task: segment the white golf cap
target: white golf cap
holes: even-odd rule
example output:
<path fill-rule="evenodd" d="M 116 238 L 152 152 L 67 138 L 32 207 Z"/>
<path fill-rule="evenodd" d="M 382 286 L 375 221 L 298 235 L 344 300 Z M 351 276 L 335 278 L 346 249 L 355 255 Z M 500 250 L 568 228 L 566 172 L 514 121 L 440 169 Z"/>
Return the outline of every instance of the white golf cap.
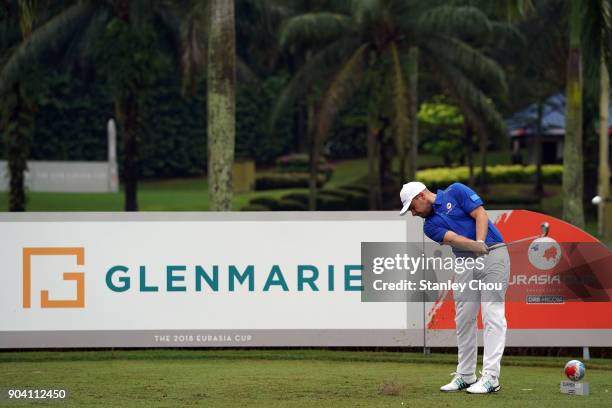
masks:
<path fill-rule="evenodd" d="M 403 207 L 399 214 L 401 216 L 406 214 L 414 197 L 426 189 L 426 187 L 422 182 L 415 181 L 404 184 L 400 192 L 400 198 L 402 202 Z"/>

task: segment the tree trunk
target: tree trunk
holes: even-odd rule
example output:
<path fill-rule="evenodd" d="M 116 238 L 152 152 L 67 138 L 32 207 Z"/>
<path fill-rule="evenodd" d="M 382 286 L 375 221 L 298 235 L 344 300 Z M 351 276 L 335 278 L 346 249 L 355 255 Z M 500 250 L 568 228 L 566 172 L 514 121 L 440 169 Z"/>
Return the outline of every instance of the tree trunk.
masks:
<path fill-rule="evenodd" d="M 317 207 L 317 188 L 318 168 L 317 164 L 319 159 L 319 152 L 316 134 L 312 134 L 310 138 L 310 143 L 309 150 L 310 150 L 309 159 L 309 211 L 316 211 Z"/>
<path fill-rule="evenodd" d="M 137 198 L 139 171 L 139 153 L 138 149 L 139 139 L 138 134 L 141 128 L 140 123 L 140 111 L 137 96 L 130 92 L 128 95 L 115 101 L 115 111 L 116 117 L 121 127 L 121 134 L 123 145 L 123 176 L 125 201 L 124 206 L 125 211 L 138 211 L 138 203 Z"/>
<path fill-rule="evenodd" d="M 481 170 L 479 180 L 480 189 L 483 193 L 488 190 L 486 172 L 487 147 L 488 141 L 488 136 L 487 131 L 483 125 L 479 134 L 479 142 L 480 148 L 479 150 L 481 162 Z"/>
<path fill-rule="evenodd" d="M 368 167 L 368 193 L 369 210 L 374 210 L 378 209 L 377 204 L 379 200 L 378 198 L 380 194 L 380 179 L 378 169 L 378 161 L 379 153 L 378 144 L 379 128 L 372 123 L 368 123 L 367 145 Z"/>
<path fill-rule="evenodd" d="M 417 161 L 418 157 L 418 76 L 418 48 L 412 46 L 409 51 L 409 76 L 408 80 L 409 94 L 409 104 L 410 110 L 409 114 L 410 126 L 410 134 L 408 143 L 410 154 L 410 158 L 407 171 L 407 178 L 411 181 L 416 180 L 416 174 L 418 169 L 418 165 Z M 399 181 L 403 184 L 404 180 Z"/>
<path fill-rule="evenodd" d="M 303 103 L 299 102 L 296 106 L 296 110 L 294 118 L 295 146 L 296 152 L 300 153 L 304 153 L 306 150 L 307 138 L 308 140 L 307 131 L 307 107 L 305 107 Z"/>
<path fill-rule="evenodd" d="M 599 138 L 599 184 L 598 195 L 603 199 L 602 203 L 598 206 L 598 232 L 600 236 L 606 238 L 610 235 L 610 231 L 606 231 L 604 215 L 605 211 L 606 201 L 609 194 L 609 180 L 610 176 L 609 169 L 609 135 L 608 131 L 609 125 L 609 94 L 610 90 L 609 83 L 609 74 L 605 62 L 602 58 L 600 69 L 601 84 L 600 89 L 600 115 Z"/>
<path fill-rule="evenodd" d="M 236 89 L 235 34 L 234 7 L 234 1 L 222 0 L 210 0 L 210 30 L 208 40 L 207 89 L 207 111 L 208 119 L 207 124 L 208 146 L 208 182 L 210 202 L 210 211 L 230 211 L 232 207 L 232 170 L 234 159 L 235 137 L 235 99 Z"/>
<path fill-rule="evenodd" d="M 534 192 L 537 196 L 541 198 L 544 192 L 543 188 L 542 165 L 542 129 L 543 107 L 543 103 L 540 99 L 537 103 L 537 120 L 535 146 L 536 164 L 535 183 Z"/>
<path fill-rule="evenodd" d="M 385 124 L 379 132 L 378 144 L 377 145 L 378 153 L 379 177 L 378 192 L 376 206 L 378 210 L 392 209 L 396 207 L 397 194 L 402 187 L 398 188 L 397 183 L 392 170 L 392 165 L 395 154 L 395 149 L 391 139 L 385 136 L 387 128 L 390 132 L 392 130 Z M 409 182 L 415 179 L 408 179 Z"/>
<path fill-rule="evenodd" d="M 570 0 L 570 48 L 567 66 L 566 97 L 566 125 L 564 142 L 563 175 L 563 218 L 568 222 L 580 228 L 584 228 L 583 189 L 583 169 L 582 134 L 582 67 L 580 41 L 581 23 L 581 16 L 580 12 L 581 0 Z"/>
<path fill-rule="evenodd" d="M 472 188 L 475 184 L 474 171 L 473 148 L 473 128 L 465 116 L 464 117 L 465 124 L 464 128 L 465 134 L 465 139 L 466 159 L 468 168 L 469 176 L 469 184 Z"/>
<path fill-rule="evenodd" d="M 307 133 L 309 136 L 308 140 L 309 162 L 309 202 L 308 207 L 309 211 L 316 211 L 317 207 L 317 184 L 318 170 L 319 150 L 319 146 L 315 123 L 315 108 L 312 102 L 307 97 Z"/>
<path fill-rule="evenodd" d="M 21 91 L 21 86 L 18 82 L 13 88 L 14 96 L 14 104 L 6 122 L 6 130 L 7 140 L 6 144 L 9 175 L 9 211 L 14 212 L 21 212 L 26 211 L 26 201 L 24 177 L 27 170 L 27 160 L 29 156 L 34 117 L 33 118 L 34 111 L 33 104 L 25 98 Z"/>
<path fill-rule="evenodd" d="M 298 100 L 295 104 L 294 109 L 292 128 L 293 136 L 293 149 L 300 154 L 306 152 L 308 140 L 307 107 L 302 100 Z M 295 55 L 291 54 L 287 56 L 288 68 L 290 77 L 293 77 L 297 71 L 297 67 L 301 65 L 300 59 Z"/>

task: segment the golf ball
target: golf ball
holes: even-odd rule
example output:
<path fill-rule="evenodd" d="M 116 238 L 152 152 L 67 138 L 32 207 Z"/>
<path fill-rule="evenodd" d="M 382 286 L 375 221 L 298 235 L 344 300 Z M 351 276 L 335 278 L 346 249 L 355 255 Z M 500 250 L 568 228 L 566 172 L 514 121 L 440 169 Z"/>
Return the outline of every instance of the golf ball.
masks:
<path fill-rule="evenodd" d="M 593 196 L 592 202 L 594 205 L 598 205 L 602 202 L 602 198 L 599 196 L 595 196 L 594 198 Z"/>

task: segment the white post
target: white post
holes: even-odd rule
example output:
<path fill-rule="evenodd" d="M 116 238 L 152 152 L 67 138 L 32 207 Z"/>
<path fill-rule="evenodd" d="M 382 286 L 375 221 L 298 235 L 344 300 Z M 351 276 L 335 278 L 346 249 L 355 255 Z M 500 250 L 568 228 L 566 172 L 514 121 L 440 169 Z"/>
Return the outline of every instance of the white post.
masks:
<path fill-rule="evenodd" d="M 583 360 L 589 360 L 590 358 L 590 351 L 588 346 L 584 346 L 586 347 L 583 347 Z"/>
<path fill-rule="evenodd" d="M 118 170 L 117 166 L 116 139 L 116 125 L 114 119 L 110 118 L 107 124 L 108 146 L 108 188 L 109 192 L 119 192 Z"/>
<path fill-rule="evenodd" d="M 598 205 L 598 232 L 601 237 L 606 238 L 610 236 L 611 232 L 606 230 L 605 212 L 606 203 L 609 193 L 609 179 L 610 175 L 609 160 L 609 82 L 608 71 L 605 63 L 602 58 L 600 71 L 601 76 L 600 109 L 599 144 L 599 169 L 598 173 L 599 178 L 598 195 L 602 198 L 602 202 Z"/>

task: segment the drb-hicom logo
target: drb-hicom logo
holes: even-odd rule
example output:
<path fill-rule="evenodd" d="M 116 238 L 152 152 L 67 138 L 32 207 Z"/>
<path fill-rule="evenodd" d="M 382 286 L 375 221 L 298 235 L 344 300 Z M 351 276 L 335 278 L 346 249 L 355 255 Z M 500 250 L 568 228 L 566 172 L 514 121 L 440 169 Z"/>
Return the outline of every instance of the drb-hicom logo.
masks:
<path fill-rule="evenodd" d="M 528 252 L 528 258 L 530 263 L 535 267 L 541 270 L 549 270 L 555 267 L 561 259 L 562 251 L 561 247 L 555 239 L 548 237 L 543 237 L 535 240 L 529 245 Z"/>
<path fill-rule="evenodd" d="M 42 256 L 65 256 L 76 257 L 76 265 L 80 266 L 84 265 L 84 247 L 30 247 L 28 248 L 23 248 L 23 308 L 30 308 L 32 295 L 32 279 L 33 275 L 32 266 L 32 258 Z M 72 281 L 76 282 L 76 293 L 74 297 L 69 299 L 50 299 L 49 290 L 40 290 L 40 308 L 85 308 L 85 287 L 84 272 L 64 271 L 62 275 L 64 281 Z"/>

